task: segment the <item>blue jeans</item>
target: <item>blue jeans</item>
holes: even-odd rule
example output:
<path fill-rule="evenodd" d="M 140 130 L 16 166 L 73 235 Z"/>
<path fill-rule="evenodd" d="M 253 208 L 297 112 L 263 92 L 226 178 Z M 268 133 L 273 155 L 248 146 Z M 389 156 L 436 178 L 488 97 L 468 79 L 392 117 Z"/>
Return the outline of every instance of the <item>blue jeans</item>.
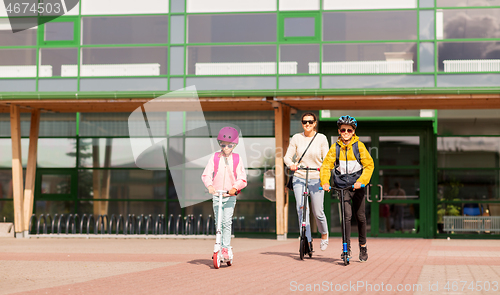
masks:
<path fill-rule="evenodd" d="M 320 183 L 320 179 L 310 179 L 308 183 L 309 191 L 311 195 L 309 201 L 310 206 L 307 206 L 306 223 L 306 235 L 309 242 L 312 241 L 310 225 L 309 221 L 309 217 L 310 207 L 312 208 L 313 213 L 316 218 L 318 230 L 322 235 L 328 233 L 328 228 L 326 216 L 324 212 L 324 190 L 319 191 Z M 296 201 L 296 207 L 298 215 L 299 226 L 299 230 L 301 230 L 302 223 L 303 203 L 303 194 L 305 190 L 305 179 L 297 177 L 294 177 L 293 182 L 293 188 Z"/>
<path fill-rule="evenodd" d="M 222 239 L 221 243 L 223 248 L 229 248 L 231 239 L 231 234 L 232 218 L 236 202 L 236 196 L 231 196 L 229 197 L 223 197 L 222 206 L 222 229 L 221 231 L 222 235 Z M 218 216 L 219 198 L 218 196 L 213 196 L 213 207 L 215 219 L 215 227 L 217 227 Z"/>

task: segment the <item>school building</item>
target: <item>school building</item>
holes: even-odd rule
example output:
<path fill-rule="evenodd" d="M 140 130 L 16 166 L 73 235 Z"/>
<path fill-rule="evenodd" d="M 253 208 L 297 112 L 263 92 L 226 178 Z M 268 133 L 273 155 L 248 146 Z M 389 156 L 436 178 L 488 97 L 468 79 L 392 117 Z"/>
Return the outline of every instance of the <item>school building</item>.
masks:
<path fill-rule="evenodd" d="M 170 170 L 145 170 L 137 166 L 130 146 L 128 120 L 133 111 L 156 97 L 189 86 L 195 86 L 206 121 L 210 124 L 233 124 L 239 126 L 244 137 L 248 172 L 248 187 L 239 195 L 234 216 L 235 234 L 275 235 L 278 239 L 296 236 L 299 230 L 293 192 L 286 192 L 283 171 L 283 156 L 291 135 L 301 131 L 300 115 L 309 110 L 319 116 L 319 131 L 326 134 L 332 144 L 337 138 L 336 119 L 348 113 L 359 121 L 357 133 L 369 149 L 376 164 L 367 195 L 368 237 L 431 237 L 499 238 L 500 228 L 500 0 L 480 1 L 454 0 L 307 0 L 106 0 L 64 0 L 66 14 L 45 22 L 49 7 L 47 0 L 38 25 L 13 33 L 9 17 L 16 7 L 0 5 L 0 221 L 14 222 L 17 236 L 21 237 L 30 231 L 31 215 L 101 215 L 186 217 L 213 214 L 211 200 L 181 209 L 176 190 L 200 186 L 204 164 L 186 166 L 183 187 L 174 187 Z M 185 131 L 172 135 L 169 125 L 176 121 L 187 128 L 201 119 L 191 115 L 192 101 L 181 97 L 167 102 L 169 109 L 152 123 L 162 127 L 167 146 L 174 146 L 180 159 L 197 159 L 201 135 Z M 325 208 L 332 237 L 340 234 L 338 199 L 326 194 Z M 265 177 L 275 175 L 274 184 Z"/>

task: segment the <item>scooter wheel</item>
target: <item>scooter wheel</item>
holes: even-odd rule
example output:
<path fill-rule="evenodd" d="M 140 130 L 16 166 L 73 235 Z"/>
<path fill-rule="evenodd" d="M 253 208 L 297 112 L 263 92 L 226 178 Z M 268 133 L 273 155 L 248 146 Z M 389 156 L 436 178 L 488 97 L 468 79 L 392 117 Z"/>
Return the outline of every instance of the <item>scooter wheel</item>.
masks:
<path fill-rule="evenodd" d="M 306 245 L 305 244 L 304 239 L 301 239 L 300 242 L 300 252 L 299 250 L 300 259 L 303 260 L 304 258 L 304 254 Z"/>
<path fill-rule="evenodd" d="M 345 256 L 343 258 L 344 266 L 346 266 L 350 263 L 349 262 L 347 255 L 343 255 Z"/>
<path fill-rule="evenodd" d="M 218 256 L 218 252 L 214 252 L 213 255 L 213 264 L 215 269 L 219 269 L 220 265 L 220 261 Z"/>
<path fill-rule="evenodd" d="M 230 261 L 227 261 L 227 266 L 231 266 L 232 264 L 232 260 L 228 260 Z"/>

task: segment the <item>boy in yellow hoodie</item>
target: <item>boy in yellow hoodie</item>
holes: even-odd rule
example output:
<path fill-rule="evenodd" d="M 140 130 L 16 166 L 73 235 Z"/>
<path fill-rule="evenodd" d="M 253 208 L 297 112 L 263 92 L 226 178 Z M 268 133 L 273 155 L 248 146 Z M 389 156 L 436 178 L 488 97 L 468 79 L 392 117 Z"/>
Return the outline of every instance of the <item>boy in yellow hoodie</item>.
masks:
<path fill-rule="evenodd" d="M 365 191 L 360 185 L 368 185 L 374 169 L 374 163 L 370 154 L 364 145 L 355 134 L 357 126 L 357 122 L 355 118 L 350 116 L 343 116 L 338 119 L 337 123 L 339 136 L 337 142 L 332 145 L 323 162 L 320 171 L 321 185 L 325 191 L 330 191 L 330 186 L 331 170 L 335 168 L 334 175 L 335 187 L 344 188 L 354 186 L 354 188 L 347 191 L 344 198 L 345 221 L 345 225 L 347 240 L 348 253 L 349 259 L 351 256 L 350 244 L 351 220 L 353 209 L 358 223 L 359 243 L 360 249 L 359 260 L 363 262 L 368 260 L 366 241 Z M 337 159 L 337 150 L 339 150 L 339 154 Z M 342 253 L 341 258 L 345 255 Z"/>

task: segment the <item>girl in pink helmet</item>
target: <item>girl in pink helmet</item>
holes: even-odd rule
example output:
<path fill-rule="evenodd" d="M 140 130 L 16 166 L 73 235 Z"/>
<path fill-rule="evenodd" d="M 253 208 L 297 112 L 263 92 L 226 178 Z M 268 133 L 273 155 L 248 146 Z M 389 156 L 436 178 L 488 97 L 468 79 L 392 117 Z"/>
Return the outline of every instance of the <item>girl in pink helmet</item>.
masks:
<path fill-rule="evenodd" d="M 239 133 L 235 128 L 229 127 L 223 127 L 220 131 L 217 138 L 221 151 L 214 154 L 210 159 L 202 175 L 202 180 L 209 192 L 213 197 L 213 207 L 215 220 L 218 220 L 218 197 L 215 192 L 218 190 L 225 190 L 229 191 L 229 195 L 224 197 L 222 205 L 222 253 L 225 259 L 232 257 L 232 247 L 230 246 L 231 234 L 232 218 L 236 202 L 236 194 L 241 190 L 247 186 L 247 176 L 242 162 L 238 154 L 232 152 L 239 141 Z"/>

